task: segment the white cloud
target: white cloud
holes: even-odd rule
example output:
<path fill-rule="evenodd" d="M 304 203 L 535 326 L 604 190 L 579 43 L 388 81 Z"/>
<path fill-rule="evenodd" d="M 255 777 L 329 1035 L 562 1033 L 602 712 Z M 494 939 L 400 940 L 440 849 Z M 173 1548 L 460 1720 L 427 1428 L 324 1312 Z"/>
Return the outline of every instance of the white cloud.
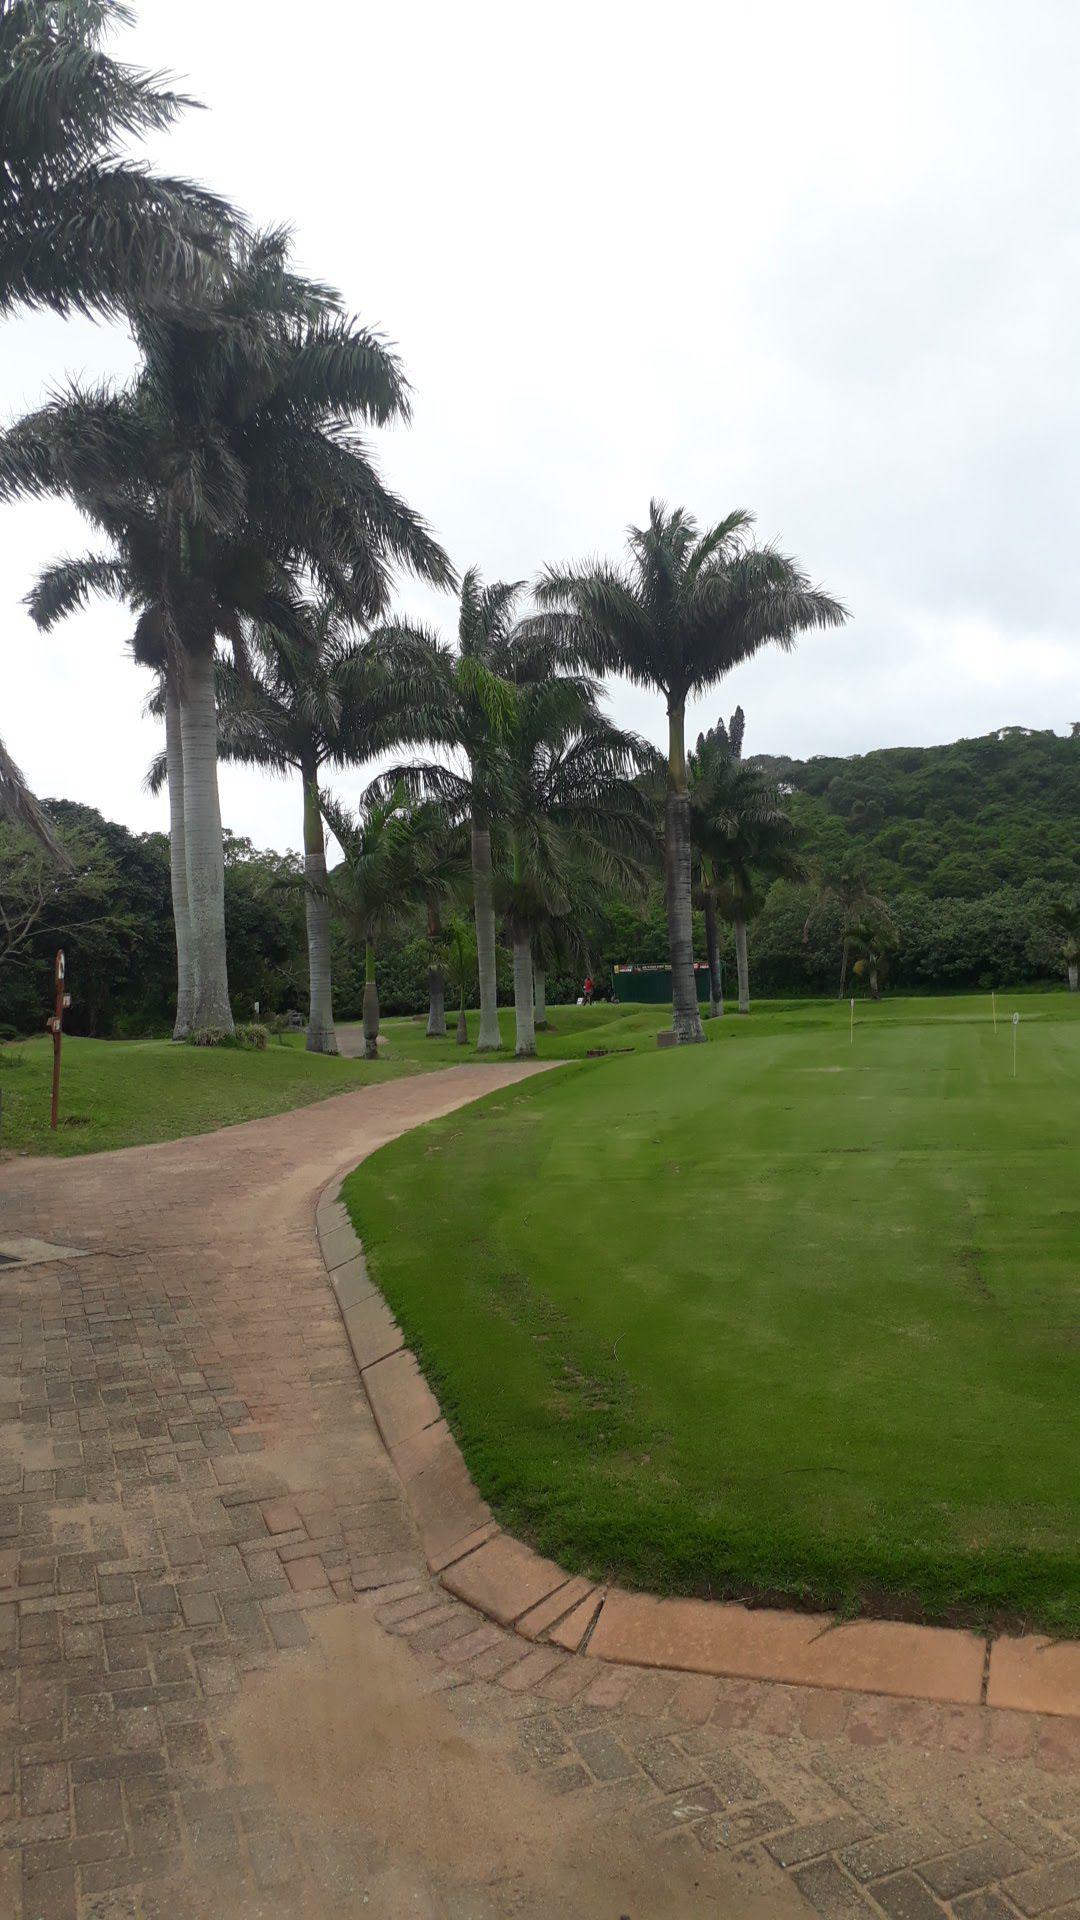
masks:
<path fill-rule="evenodd" d="M 478 561 L 490 577 L 531 577 L 544 562 L 616 551 L 654 492 L 710 518 L 740 503 L 853 608 L 852 627 L 752 663 L 690 717 L 695 726 L 742 701 L 750 716 L 749 746 L 800 754 L 939 740 L 1011 723 L 1064 728 L 1080 711 L 1079 568 L 1073 522 L 1080 475 L 1076 340 L 1080 261 L 1073 204 L 1080 140 L 1074 97 L 1080 18 L 1068 0 L 1036 0 L 1021 14 L 1006 0 L 762 1 L 751 10 L 712 4 L 552 4 L 539 14 L 484 0 L 405 0 L 381 12 L 342 0 L 307 0 L 301 27 L 284 0 L 143 0 L 125 56 L 176 70 L 206 105 L 158 145 L 158 159 L 227 190 L 259 220 L 293 222 L 302 264 L 340 284 L 352 306 L 399 341 L 416 391 L 415 426 L 382 441 L 386 473 L 434 523 L 459 566 Z M 156 730 L 137 718 L 143 688 L 123 652 L 124 616 L 100 607 L 42 641 L 18 604 L 38 565 L 85 540 L 66 508 L 20 507 L 0 511 L 4 734 L 41 791 L 75 794 L 136 825 L 162 824 L 165 810 L 139 789 Z M 5 324 L 0 403 L 11 414 L 69 369 L 123 375 L 133 356 L 122 331 L 35 315 Z M 291 787 L 231 768 L 222 775 L 225 819 L 263 843 L 298 843 L 298 797 Z M 615 712 L 661 740 L 657 703 L 617 686 Z M 452 606 L 405 587 L 404 601 L 452 627 Z"/>

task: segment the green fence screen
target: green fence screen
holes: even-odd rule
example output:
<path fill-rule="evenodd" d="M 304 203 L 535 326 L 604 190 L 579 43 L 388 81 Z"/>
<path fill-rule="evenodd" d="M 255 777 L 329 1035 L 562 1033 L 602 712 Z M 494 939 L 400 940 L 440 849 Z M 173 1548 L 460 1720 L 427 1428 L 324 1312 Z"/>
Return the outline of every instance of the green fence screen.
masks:
<path fill-rule="evenodd" d="M 672 1004 L 671 968 L 665 965 L 638 964 L 634 965 L 616 965 L 613 969 L 613 981 L 615 997 L 619 1002 L 640 1002 L 652 1004 Z M 698 1001 L 707 1001 L 709 997 L 709 977 L 707 965 L 695 962 L 695 977 Z"/>

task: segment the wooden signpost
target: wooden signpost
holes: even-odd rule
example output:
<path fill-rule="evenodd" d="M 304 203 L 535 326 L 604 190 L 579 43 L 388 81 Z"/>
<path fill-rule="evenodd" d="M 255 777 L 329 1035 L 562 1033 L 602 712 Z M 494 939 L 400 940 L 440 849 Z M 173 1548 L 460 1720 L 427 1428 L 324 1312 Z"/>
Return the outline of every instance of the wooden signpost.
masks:
<path fill-rule="evenodd" d="M 65 956 L 62 949 L 56 952 L 54 968 L 55 1001 L 53 1014 L 46 1023 L 53 1036 L 53 1061 L 50 1129 L 57 1130 L 64 1010 L 71 1005 L 71 994 L 65 991 Z"/>

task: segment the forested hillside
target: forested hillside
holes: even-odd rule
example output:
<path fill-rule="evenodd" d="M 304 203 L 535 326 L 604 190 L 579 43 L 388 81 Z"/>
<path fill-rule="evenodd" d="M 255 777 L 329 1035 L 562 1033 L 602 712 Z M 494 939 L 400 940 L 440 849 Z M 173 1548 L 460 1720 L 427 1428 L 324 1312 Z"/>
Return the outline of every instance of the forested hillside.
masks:
<path fill-rule="evenodd" d="M 933 898 L 975 899 L 1001 886 L 1019 888 L 1036 879 L 1069 891 L 1080 883 L 1080 726 L 1077 722 L 1068 736 L 1016 727 L 937 747 L 883 749 L 846 758 L 816 756 L 806 761 L 763 755 L 748 757 L 791 790 L 791 810 L 804 830 L 807 851 L 821 866 L 834 867 L 855 856 L 864 863 L 871 883 L 885 895 L 917 890 Z"/>
<path fill-rule="evenodd" d="M 803 887 L 780 882 L 765 893 L 749 931 L 754 994 L 822 993 L 836 989 L 841 926 L 837 908 L 826 908 L 806 924 L 818 881 L 859 867 L 889 905 L 899 942 L 887 965 L 887 985 L 931 991 L 1063 981 L 1062 940 L 1052 917 L 1056 901 L 1080 894 L 1080 728 L 1068 737 L 1010 728 L 999 734 L 929 749 L 888 749 L 846 759 L 818 757 L 805 762 L 760 756 L 756 760 L 781 784 L 804 833 L 803 852 L 814 879 Z M 57 800 L 48 804 L 73 861 L 66 877 L 14 830 L 0 826 L 0 1033 L 39 1029 L 49 1005 L 52 956 L 61 941 L 67 949 L 73 1002 L 68 1024 L 74 1032 L 126 1034 L 168 1031 L 175 981 L 167 841 L 161 834 L 135 835 L 89 808 Z M 307 1009 L 304 914 L 297 855 L 259 851 L 248 841 L 227 834 L 225 876 L 228 960 L 234 1010 L 243 1016 Z M 668 942 L 660 877 L 646 905 L 598 901 L 585 932 L 591 969 L 603 991 L 617 962 L 665 962 Z M 380 993 L 385 1012 L 417 1012 L 426 1005 L 429 951 L 421 914 L 387 945 L 378 960 Z M 362 957 L 339 927 L 334 934 L 335 1007 L 339 1018 L 358 1018 L 363 988 Z M 581 966 L 550 973 L 551 1003 L 580 991 Z M 509 954 L 500 952 L 500 991 L 512 998 Z M 27 913 L 34 921 L 25 938 L 16 936 Z M 699 917 L 696 951 L 705 954 Z"/>

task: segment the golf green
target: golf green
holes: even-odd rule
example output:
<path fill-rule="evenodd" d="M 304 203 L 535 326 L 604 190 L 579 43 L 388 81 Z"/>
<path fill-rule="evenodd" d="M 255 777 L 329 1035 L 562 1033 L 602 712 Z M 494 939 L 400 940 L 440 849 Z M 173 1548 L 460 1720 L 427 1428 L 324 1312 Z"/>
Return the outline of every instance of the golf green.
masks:
<path fill-rule="evenodd" d="M 1080 1192 L 1080 1003 L 1065 994 L 1000 997 L 996 1032 L 988 998 L 860 1004 L 852 1042 L 847 1005 L 790 1007 L 712 1023 L 708 1047 L 576 1061 L 404 1137 L 361 1165 L 345 1194 L 374 1271 L 439 1397 L 479 1485 L 504 1522 L 571 1569 L 665 1591 L 743 1596 L 907 1617 L 1080 1631 Z M 1012 1008 L 1022 1009 L 1014 1079 Z"/>

